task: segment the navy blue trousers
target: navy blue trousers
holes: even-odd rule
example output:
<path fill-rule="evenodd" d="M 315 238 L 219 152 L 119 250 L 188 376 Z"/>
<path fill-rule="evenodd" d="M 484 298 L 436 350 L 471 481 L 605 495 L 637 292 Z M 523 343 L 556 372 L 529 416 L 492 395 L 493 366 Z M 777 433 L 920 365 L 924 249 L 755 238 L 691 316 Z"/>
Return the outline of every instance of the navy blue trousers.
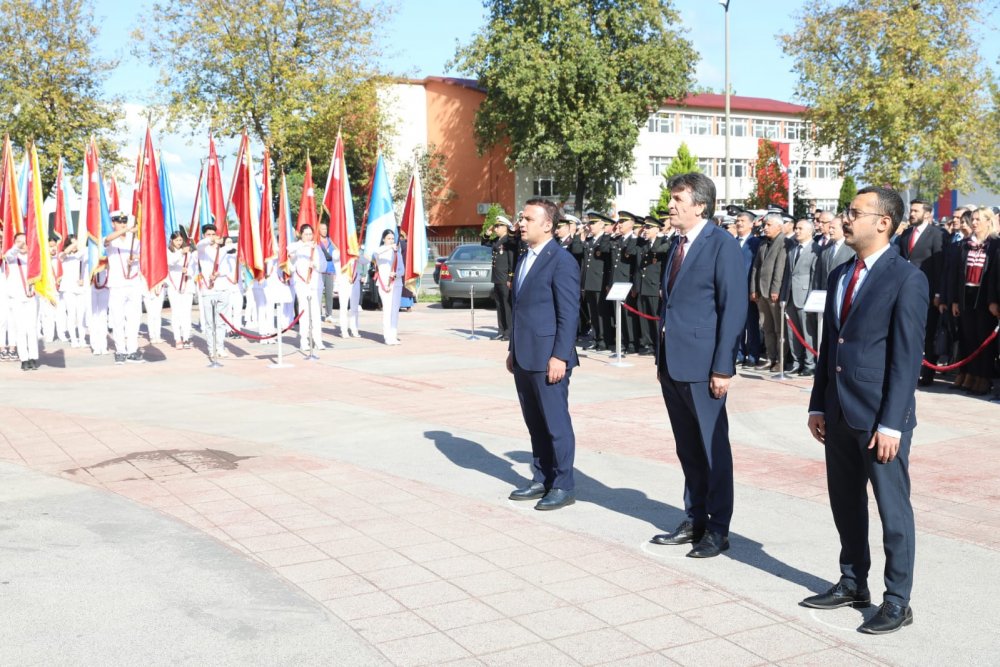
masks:
<path fill-rule="evenodd" d="M 849 428 L 838 410 L 827 416 L 825 453 L 829 496 L 835 524 L 840 537 L 841 549 L 839 558 L 842 581 L 866 588 L 871 561 L 869 545 L 869 522 L 867 484 L 871 481 L 883 529 L 883 543 L 886 559 L 884 575 L 886 592 L 884 599 L 904 606 L 909 604 L 915 559 L 915 538 L 914 517 L 910 499 L 910 484 L 908 464 L 912 430 L 902 434 L 899 450 L 894 460 L 885 464 L 877 462 L 875 449 L 867 449 L 873 433 Z"/>
<path fill-rule="evenodd" d="M 568 408 L 568 392 L 571 370 L 567 370 L 563 380 L 554 384 L 547 383 L 546 372 L 528 371 L 514 364 L 514 380 L 525 423 L 529 431 L 532 448 L 533 464 L 533 481 L 543 483 L 547 489 L 556 488 L 569 491 L 574 489 L 573 465 L 575 456 L 575 437 Z"/>

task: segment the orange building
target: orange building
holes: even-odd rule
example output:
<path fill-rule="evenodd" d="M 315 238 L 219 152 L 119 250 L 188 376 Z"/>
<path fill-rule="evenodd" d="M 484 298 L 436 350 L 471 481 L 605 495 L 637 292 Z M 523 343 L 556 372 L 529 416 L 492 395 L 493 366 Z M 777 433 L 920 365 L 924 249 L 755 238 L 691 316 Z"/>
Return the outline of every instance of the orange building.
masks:
<path fill-rule="evenodd" d="M 499 203 L 509 215 L 515 211 L 515 175 L 505 164 L 506 148 L 496 146 L 482 155 L 478 154 L 474 129 L 475 114 L 486 94 L 474 80 L 443 77 L 428 77 L 416 80 L 398 80 L 380 92 L 379 101 L 393 131 L 393 136 L 388 139 L 387 166 L 392 175 L 408 169 L 415 150 L 419 151 L 431 146 L 444 157 L 444 185 L 431 196 L 443 197 L 447 200 L 428 205 L 429 236 L 452 236 L 460 229 L 479 229 L 483 223 L 487 207 L 492 203 Z"/>

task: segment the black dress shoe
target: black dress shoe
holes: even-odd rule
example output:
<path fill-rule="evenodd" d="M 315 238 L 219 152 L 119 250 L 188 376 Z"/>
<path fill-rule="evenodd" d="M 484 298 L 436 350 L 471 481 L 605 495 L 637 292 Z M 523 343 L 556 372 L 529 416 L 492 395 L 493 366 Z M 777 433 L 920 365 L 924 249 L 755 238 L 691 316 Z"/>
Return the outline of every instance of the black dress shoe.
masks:
<path fill-rule="evenodd" d="M 810 369 L 804 369 L 798 374 L 802 377 L 811 377 L 815 375 L 815 374 L 814 370 Z"/>
<path fill-rule="evenodd" d="M 641 356 L 653 355 L 653 351 L 652 347 L 648 346 L 644 346 L 639 348 L 638 353 Z"/>
<path fill-rule="evenodd" d="M 30 366 L 28 361 L 22 361 L 21 364 L 21 369 L 22 371 L 26 371 L 30 370 Z"/>
<path fill-rule="evenodd" d="M 660 534 L 656 535 L 651 539 L 651 543 L 663 545 L 676 545 L 699 542 L 704 534 L 704 528 L 695 528 L 693 522 L 689 520 L 684 520 L 672 533 Z"/>
<path fill-rule="evenodd" d="M 509 499 L 514 500 L 532 500 L 544 497 L 547 491 L 546 487 L 542 483 L 534 482 L 527 486 L 516 489 L 509 494 Z"/>
<path fill-rule="evenodd" d="M 695 546 L 687 555 L 687 557 L 696 558 L 709 558 L 717 556 L 730 548 L 728 537 L 714 531 L 706 530 L 700 541 Z"/>
<path fill-rule="evenodd" d="M 849 606 L 856 608 L 868 608 L 871 604 L 870 594 L 868 588 L 855 589 L 840 581 L 826 592 L 808 597 L 800 602 L 801 606 L 818 609 L 834 609 Z"/>
<path fill-rule="evenodd" d="M 552 488 L 535 506 L 536 510 L 554 510 L 575 503 L 575 495 L 573 491 L 567 491 L 562 489 Z"/>
<path fill-rule="evenodd" d="M 884 601 L 876 614 L 859 628 L 860 632 L 868 634 L 886 634 L 894 632 L 913 623 L 913 617 L 912 608 L 908 606 L 903 606 L 893 602 Z"/>
<path fill-rule="evenodd" d="M 918 380 L 918 386 L 925 387 L 934 385 L 934 377 L 920 377 Z"/>
<path fill-rule="evenodd" d="M 605 343 L 601 342 L 595 345 L 594 349 L 597 351 L 605 351 L 609 348 L 608 347 Z"/>
<path fill-rule="evenodd" d="M 28 362 L 31 369 L 32 370 L 38 370 L 39 368 L 39 364 L 37 359 L 33 359 Z"/>
<path fill-rule="evenodd" d="M 497 340 L 495 341 L 503 340 L 503 334 L 501 333 L 497 333 L 496 335 L 492 337 L 492 340 Z"/>
<path fill-rule="evenodd" d="M 590 341 L 583 345 L 581 349 L 587 350 L 594 349 L 596 345 L 593 341 Z"/>

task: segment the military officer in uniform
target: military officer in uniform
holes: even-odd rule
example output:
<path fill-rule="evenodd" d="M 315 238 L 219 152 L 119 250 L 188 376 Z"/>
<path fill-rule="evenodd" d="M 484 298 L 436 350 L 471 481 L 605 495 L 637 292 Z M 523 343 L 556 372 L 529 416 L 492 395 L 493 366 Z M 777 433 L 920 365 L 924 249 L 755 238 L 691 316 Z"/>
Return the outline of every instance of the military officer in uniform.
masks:
<path fill-rule="evenodd" d="M 660 288 L 664 263 L 669 254 L 670 244 L 666 236 L 660 234 L 660 220 L 648 215 L 644 220 L 642 230 L 636 242 L 636 268 L 633 284 L 633 292 L 637 310 L 645 314 L 654 316 L 659 312 L 660 298 Z M 636 330 L 638 342 L 638 355 L 653 355 L 656 332 L 656 321 L 639 317 Z"/>
<path fill-rule="evenodd" d="M 587 226 L 581 227 L 579 235 L 575 237 L 572 252 L 581 256 L 580 273 L 582 300 L 587 318 L 593 330 L 593 339 L 583 349 L 594 349 L 601 351 L 607 349 L 600 310 L 604 276 L 604 264 L 610 250 L 610 235 L 604 233 L 605 222 L 614 221 L 598 213 L 590 212 L 587 216 Z"/>
<path fill-rule="evenodd" d="M 604 306 L 605 318 L 605 342 L 610 349 L 615 344 L 614 315 L 614 302 L 606 302 L 606 296 L 614 283 L 624 282 L 629 284 L 633 282 L 636 258 L 636 246 L 637 238 L 633 232 L 635 222 L 641 218 L 627 211 L 620 211 L 618 220 L 615 224 L 612 234 L 608 259 L 605 263 Z M 621 322 L 623 330 L 621 335 L 622 352 L 636 353 L 637 349 L 635 331 L 634 315 L 623 309 Z M 628 304 L 634 307 L 632 300 L 627 300 Z"/>
<path fill-rule="evenodd" d="M 483 236 L 482 245 L 492 248 L 492 269 L 493 295 L 496 305 L 498 332 L 494 340 L 510 340 L 511 312 L 510 289 L 515 262 L 518 255 L 519 236 L 511 233 L 514 227 L 510 220 L 504 216 L 498 214 L 491 234 Z"/>

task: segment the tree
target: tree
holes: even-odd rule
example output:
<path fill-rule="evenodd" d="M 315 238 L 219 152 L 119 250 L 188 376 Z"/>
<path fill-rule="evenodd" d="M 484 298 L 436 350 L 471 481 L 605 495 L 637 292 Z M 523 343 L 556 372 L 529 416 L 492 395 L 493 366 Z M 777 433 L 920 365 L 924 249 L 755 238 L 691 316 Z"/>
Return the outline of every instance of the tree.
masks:
<path fill-rule="evenodd" d="M 349 0 L 251 0 L 239 3 L 223 3 L 212 0 L 158 0 L 153 6 L 147 32 L 137 30 L 135 52 L 160 67 L 164 102 L 172 120 L 190 123 L 193 128 L 208 127 L 221 135 L 235 136 L 246 126 L 255 139 L 270 147 L 276 167 L 301 174 L 308 152 L 319 165 L 331 154 L 338 128 L 343 130 L 348 167 L 366 175 L 374 161 L 381 118 L 374 100 L 379 79 L 369 64 L 377 61 L 375 28 L 387 14 L 382 4 Z M 364 187 L 367 183 L 354 180 L 351 187 Z"/>
<path fill-rule="evenodd" d="M 837 213 L 842 212 L 848 209 L 851 203 L 857 194 L 857 187 L 853 175 L 849 174 L 845 174 L 839 195 Z"/>
<path fill-rule="evenodd" d="M 499 203 L 491 203 L 485 215 L 481 233 L 484 236 L 488 236 L 493 233 L 493 229 L 496 223 L 498 216 L 503 216 L 510 219 L 510 217 Z"/>
<path fill-rule="evenodd" d="M 3 48 L 0 52 L 0 126 L 10 133 L 13 144 L 22 149 L 33 140 L 38 151 L 44 192 L 54 183 L 59 157 L 66 157 L 68 169 L 78 168 L 83 162 L 85 146 L 91 135 L 96 138 L 104 165 L 113 165 L 119 158 L 116 145 L 112 137 L 122 117 L 120 102 L 103 94 L 102 85 L 118 62 L 97 57 L 93 49 L 98 33 L 91 4 L 88 0 L 60 0 L 48 2 L 36 0 L 5 0 L 0 15 L 0 32 L 3 36 Z"/>
<path fill-rule="evenodd" d="M 864 3 L 811 0 L 804 7 L 793 33 L 780 36 L 785 53 L 794 59 L 793 69 L 798 75 L 798 94 L 810 108 L 805 117 L 816 126 L 815 143 L 831 146 L 849 170 L 859 166 L 866 181 L 900 187 L 911 165 L 926 162 L 941 164 L 962 157 L 978 172 L 997 175 L 997 139 L 1000 123 L 996 110 L 997 77 L 981 63 L 979 42 L 969 37 L 982 29 L 983 3 L 973 0 L 872 0 Z M 969 169 L 961 158 L 957 169 L 943 175 L 943 186 L 969 185 Z"/>
<path fill-rule="evenodd" d="M 759 142 L 758 154 L 755 166 L 755 184 L 746 202 L 747 208 L 765 208 L 773 205 L 788 209 L 788 176 L 785 172 L 779 158 L 776 146 L 773 142 L 764 139 Z"/>
<path fill-rule="evenodd" d="M 664 182 L 661 186 L 660 195 L 658 202 L 650 211 L 651 215 L 658 215 L 667 210 L 671 194 L 666 185 L 670 178 L 679 174 L 695 172 L 700 172 L 698 165 L 697 158 L 691 154 L 686 142 L 681 142 L 678 148 L 677 154 L 668 166 L 667 170 L 663 173 Z"/>
<path fill-rule="evenodd" d="M 455 198 L 455 192 L 449 188 L 444 187 L 446 176 L 445 160 L 446 156 L 438 150 L 436 145 L 432 142 L 426 146 L 418 146 L 412 151 L 411 160 L 394 175 L 393 194 L 394 204 L 402 211 L 412 175 L 412 164 L 415 162 L 419 171 L 424 204 L 426 211 L 428 225 L 432 224 L 432 213 L 437 205 L 445 203 Z"/>
<path fill-rule="evenodd" d="M 553 174 L 559 192 L 573 193 L 576 211 L 582 210 L 586 198 L 594 208 L 604 206 L 613 196 L 615 182 L 631 174 L 634 149 L 642 123 L 667 98 L 684 99 L 691 85 L 698 54 L 677 26 L 680 18 L 669 0 L 485 0 L 489 21 L 467 46 L 458 48 L 454 65 L 461 71 L 476 77 L 487 94 L 476 115 L 475 128 L 480 151 L 499 144 L 509 145 L 508 167 L 532 168 Z"/>

